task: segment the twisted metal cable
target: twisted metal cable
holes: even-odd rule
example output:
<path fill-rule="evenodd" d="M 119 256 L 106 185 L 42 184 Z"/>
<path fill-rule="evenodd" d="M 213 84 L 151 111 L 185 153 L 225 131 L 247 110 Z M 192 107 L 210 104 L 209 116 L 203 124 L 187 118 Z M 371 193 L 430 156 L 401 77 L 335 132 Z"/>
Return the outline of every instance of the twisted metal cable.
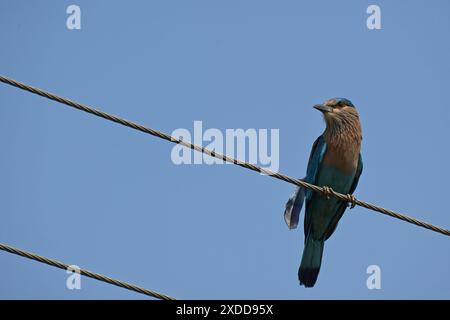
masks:
<path fill-rule="evenodd" d="M 93 279 L 104 282 L 133 291 L 162 300 L 175 300 L 175 298 L 153 291 L 143 288 L 118 280 L 105 276 L 84 269 L 80 269 L 79 272 L 80 274 Z M 70 265 L 51 259 L 44 257 L 12 247 L 8 245 L 0 243 L 0 250 L 1 250 L 24 257 L 30 259 L 52 266 L 69 271 Z"/>
<path fill-rule="evenodd" d="M 149 128 L 90 107 L 58 96 L 40 89 L 25 84 L 0 75 L 0 81 L 7 84 L 58 102 L 97 116 L 143 132 L 174 143 L 179 144 L 197 151 L 247 169 L 261 173 L 295 185 L 307 188 L 320 193 L 326 196 L 332 196 L 340 200 L 372 210 L 407 222 L 445 235 L 450 237 L 450 230 L 438 227 L 433 225 L 394 211 L 359 200 L 352 195 L 339 193 L 326 186 L 322 187 L 311 184 L 299 179 L 295 179 L 285 175 L 236 159 L 227 156 L 204 148 L 187 141 L 177 138 L 171 136 L 162 132 Z"/>

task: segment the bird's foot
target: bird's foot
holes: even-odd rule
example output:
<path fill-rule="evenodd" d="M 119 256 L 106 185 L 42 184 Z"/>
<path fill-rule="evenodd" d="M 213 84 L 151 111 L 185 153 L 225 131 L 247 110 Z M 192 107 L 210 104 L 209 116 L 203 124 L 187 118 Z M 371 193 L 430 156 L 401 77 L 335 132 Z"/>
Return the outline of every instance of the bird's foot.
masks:
<path fill-rule="evenodd" d="M 349 208 L 352 209 L 356 206 L 356 198 L 355 196 L 350 194 L 351 195 L 347 195 L 349 202 L 348 200 L 347 207 L 351 207 Z"/>
<path fill-rule="evenodd" d="M 333 191 L 330 187 L 326 186 L 323 186 L 322 188 L 322 192 L 327 199 L 330 199 L 331 195 L 332 197 Z"/>

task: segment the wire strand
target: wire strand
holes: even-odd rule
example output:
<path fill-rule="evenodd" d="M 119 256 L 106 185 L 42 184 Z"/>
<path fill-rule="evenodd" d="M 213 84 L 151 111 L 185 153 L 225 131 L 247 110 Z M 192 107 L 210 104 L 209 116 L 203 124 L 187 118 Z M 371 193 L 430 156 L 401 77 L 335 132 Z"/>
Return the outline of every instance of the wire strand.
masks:
<path fill-rule="evenodd" d="M 175 298 L 150 290 L 118 280 L 83 269 L 79 269 L 80 274 L 93 279 L 104 282 L 133 291 L 162 300 L 175 300 Z M 33 260 L 52 266 L 62 269 L 67 270 L 71 267 L 70 265 L 51 259 L 32 253 L 4 244 L 0 243 L 0 250 L 1 250 Z"/>
<path fill-rule="evenodd" d="M 340 200 L 372 210 L 436 232 L 450 237 L 450 230 L 435 226 L 431 224 L 397 212 L 372 204 L 359 200 L 352 195 L 339 193 L 326 186 L 322 187 L 311 184 L 299 179 L 295 179 L 283 174 L 276 172 L 236 159 L 227 156 L 183 140 L 171 136 L 162 132 L 138 124 L 79 103 L 17 81 L 0 75 L 0 81 L 10 85 L 35 94 L 97 116 L 143 132 L 174 143 L 179 144 L 197 151 L 247 169 L 261 173 L 295 185 L 307 188 L 320 193 L 326 196 L 332 196 Z"/>

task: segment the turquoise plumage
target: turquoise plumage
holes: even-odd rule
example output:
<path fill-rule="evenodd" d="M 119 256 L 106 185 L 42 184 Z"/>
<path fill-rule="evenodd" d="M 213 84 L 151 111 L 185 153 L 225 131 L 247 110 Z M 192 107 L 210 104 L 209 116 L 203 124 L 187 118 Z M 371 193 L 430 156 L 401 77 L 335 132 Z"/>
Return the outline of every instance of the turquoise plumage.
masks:
<path fill-rule="evenodd" d="M 307 174 L 304 180 L 309 183 L 321 186 L 327 186 L 338 192 L 351 195 L 356 189 L 363 167 L 360 149 L 362 137 L 359 116 L 354 106 L 349 100 L 342 98 L 334 98 L 314 107 L 323 113 L 327 125 L 323 134 L 314 142 L 307 167 Z M 286 222 L 291 229 L 297 227 L 300 211 L 305 201 L 305 218 L 304 222 L 305 244 L 298 275 L 300 284 L 311 288 L 316 282 L 321 266 L 324 243 L 333 233 L 348 204 L 333 197 L 327 199 L 324 195 L 299 187 L 286 204 L 285 215 Z"/>

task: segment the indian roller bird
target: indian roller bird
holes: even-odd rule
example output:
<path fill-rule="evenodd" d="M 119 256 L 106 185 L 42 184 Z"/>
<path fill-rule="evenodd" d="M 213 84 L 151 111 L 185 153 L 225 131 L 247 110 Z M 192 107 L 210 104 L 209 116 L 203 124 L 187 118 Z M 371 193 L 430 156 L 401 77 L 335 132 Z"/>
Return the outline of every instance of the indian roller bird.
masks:
<path fill-rule="evenodd" d="M 363 168 L 363 164 L 360 152 L 361 147 L 362 135 L 358 112 L 350 100 L 343 98 L 332 98 L 321 104 L 315 105 L 314 108 L 322 112 L 326 124 L 326 128 L 313 144 L 308 163 L 306 176 L 303 180 L 311 184 L 330 187 L 335 191 L 344 194 L 353 194 L 357 186 Z M 325 241 L 332 235 L 348 204 L 333 197 L 328 197 L 322 194 L 299 186 L 286 204 L 284 215 L 285 221 L 290 229 L 296 228 L 299 220 L 300 211 L 305 200 L 305 213 L 304 224 L 305 244 L 298 273 L 299 282 L 306 287 L 314 287 L 320 270 Z"/>

